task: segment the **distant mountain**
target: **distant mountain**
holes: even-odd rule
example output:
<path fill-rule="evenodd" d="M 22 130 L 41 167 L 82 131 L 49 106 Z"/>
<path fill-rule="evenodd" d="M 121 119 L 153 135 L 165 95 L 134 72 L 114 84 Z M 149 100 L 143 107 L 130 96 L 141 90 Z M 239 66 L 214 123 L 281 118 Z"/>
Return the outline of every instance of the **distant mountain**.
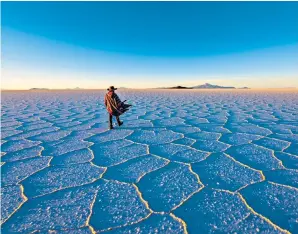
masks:
<path fill-rule="evenodd" d="M 173 87 L 169 87 L 168 89 L 193 89 L 191 87 L 177 86 Z"/>
<path fill-rule="evenodd" d="M 199 85 L 191 87 L 180 86 L 170 87 L 159 87 L 155 89 L 235 89 L 235 87 L 229 86 L 224 86 L 214 85 L 207 83 L 206 83 L 202 85 Z M 248 87 L 243 87 L 246 88 Z"/>
<path fill-rule="evenodd" d="M 47 88 L 30 88 L 32 89 L 28 89 L 33 91 L 42 90 L 50 90 Z"/>
<path fill-rule="evenodd" d="M 179 86 L 175 86 L 173 87 L 162 87 L 152 88 L 155 89 L 192 89 L 192 87 Z"/>
<path fill-rule="evenodd" d="M 240 89 L 251 89 L 248 87 L 240 87 L 242 88 L 237 88 Z"/>
<path fill-rule="evenodd" d="M 226 86 L 213 85 L 208 83 L 204 83 L 206 84 L 194 86 L 191 88 L 196 89 L 235 89 L 235 87 L 229 86 L 226 87 Z"/>

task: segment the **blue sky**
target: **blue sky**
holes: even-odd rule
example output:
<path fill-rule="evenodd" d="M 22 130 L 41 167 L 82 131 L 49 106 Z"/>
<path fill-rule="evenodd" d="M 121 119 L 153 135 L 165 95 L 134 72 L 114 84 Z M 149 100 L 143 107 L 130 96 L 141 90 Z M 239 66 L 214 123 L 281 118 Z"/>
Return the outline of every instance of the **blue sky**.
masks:
<path fill-rule="evenodd" d="M 298 86 L 298 2 L 293 2 L 2 2 L 1 14 L 2 34 L 2 89 L 25 89 L 33 87 L 66 88 L 78 87 L 87 88 L 104 88 L 110 85 L 140 88 L 181 85 L 195 85 L 207 82 L 225 85 L 260 87 L 283 87 Z"/>

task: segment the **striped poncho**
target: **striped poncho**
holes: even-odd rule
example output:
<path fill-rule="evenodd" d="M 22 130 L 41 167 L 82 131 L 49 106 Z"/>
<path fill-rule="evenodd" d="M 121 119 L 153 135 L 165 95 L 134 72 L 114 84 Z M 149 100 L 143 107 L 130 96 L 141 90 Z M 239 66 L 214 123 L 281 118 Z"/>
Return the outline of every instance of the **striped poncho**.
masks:
<path fill-rule="evenodd" d="M 105 101 L 104 99 L 105 105 L 106 107 L 108 112 L 112 115 L 117 116 L 121 115 L 123 113 L 120 109 L 122 103 L 120 99 L 116 93 L 112 91 L 109 91 L 105 96 Z"/>

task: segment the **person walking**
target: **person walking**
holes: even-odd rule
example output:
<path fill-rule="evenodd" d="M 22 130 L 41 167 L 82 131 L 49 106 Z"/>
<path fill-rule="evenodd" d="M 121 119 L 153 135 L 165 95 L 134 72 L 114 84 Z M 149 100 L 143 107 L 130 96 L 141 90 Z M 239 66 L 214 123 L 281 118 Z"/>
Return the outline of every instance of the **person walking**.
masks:
<path fill-rule="evenodd" d="M 123 124 L 123 121 L 120 121 L 120 117 L 119 116 L 125 112 L 122 109 L 123 103 L 115 92 L 115 90 L 117 90 L 118 89 L 113 86 L 111 86 L 107 89 L 108 91 L 105 96 L 104 102 L 106 107 L 109 114 L 109 129 L 114 129 L 112 121 L 113 116 L 115 116 L 119 127 L 120 126 Z"/>

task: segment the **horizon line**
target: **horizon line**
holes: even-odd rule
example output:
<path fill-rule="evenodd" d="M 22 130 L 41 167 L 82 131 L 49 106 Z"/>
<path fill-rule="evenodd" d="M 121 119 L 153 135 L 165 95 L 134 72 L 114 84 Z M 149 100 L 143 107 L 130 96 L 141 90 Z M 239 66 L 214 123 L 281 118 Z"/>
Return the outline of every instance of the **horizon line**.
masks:
<path fill-rule="evenodd" d="M 120 90 L 127 90 L 125 89 L 134 90 L 147 90 L 152 89 L 157 90 L 155 89 L 162 90 L 210 90 L 254 90 L 283 89 L 297 89 L 297 87 L 274 87 L 270 88 L 270 87 L 246 88 L 241 87 L 239 88 L 233 87 L 235 88 L 197 88 L 181 89 L 177 89 L 169 87 L 157 87 L 153 88 L 117 88 Z M 90 91 L 103 90 L 107 91 L 107 89 L 105 88 L 82 88 L 78 89 L 72 88 L 58 88 L 60 89 L 54 88 L 55 89 L 47 88 L 38 88 L 34 89 L 0 89 L 0 92 L 4 91 L 29 91 L 36 92 L 55 91 Z"/>

